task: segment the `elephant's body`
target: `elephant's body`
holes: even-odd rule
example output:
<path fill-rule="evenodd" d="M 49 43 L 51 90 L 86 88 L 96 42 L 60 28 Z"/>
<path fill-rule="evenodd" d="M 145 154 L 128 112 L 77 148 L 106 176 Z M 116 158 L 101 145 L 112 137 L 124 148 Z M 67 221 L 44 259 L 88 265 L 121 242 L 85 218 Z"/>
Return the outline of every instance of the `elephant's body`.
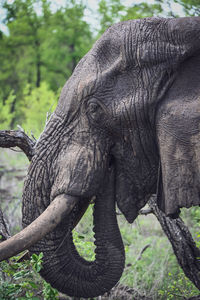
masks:
<path fill-rule="evenodd" d="M 36 219 L 43 211 L 47 212 L 51 202 L 60 203 L 60 198 L 65 202 L 73 199 L 76 204 L 70 215 L 66 217 L 65 211 L 58 216 L 50 218 L 50 227 L 57 219 L 62 220 L 55 229 L 30 248 L 31 252 L 44 252 L 43 276 L 56 288 L 67 294 L 82 297 L 97 296 L 110 289 L 120 278 L 124 264 L 124 253 L 115 215 L 115 202 L 129 222 L 133 222 L 141 208 L 145 205 L 152 193 L 157 193 L 160 207 L 169 215 L 176 215 L 181 206 L 200 205 L 200 84 L 200 60 L 198 55 L 200 48 L 200 18 L 184 18 L 176 19 L 149 18 L 118 23 L 109 28 L 80 62 L 63 88 L 58 105 L 37 144 L 24 187 L 23 198 L 23 222 L 25 227 Z M 95 235 L 97 239 L 96 260 L 92 262 L 87 262 L 77 254 L 71 238 L 71 231 L 76 218 L 80 216 L 80 210 L 89 202 L 92 197 L 96 197 L 95 212 Z"/>

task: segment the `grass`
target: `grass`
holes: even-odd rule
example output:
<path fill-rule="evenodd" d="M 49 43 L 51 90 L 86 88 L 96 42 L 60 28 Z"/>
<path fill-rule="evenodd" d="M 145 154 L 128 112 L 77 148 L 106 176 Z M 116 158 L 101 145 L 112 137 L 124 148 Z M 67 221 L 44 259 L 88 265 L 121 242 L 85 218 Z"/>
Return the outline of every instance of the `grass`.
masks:
<path fill-rule="evenodd" d="M 1 149 L 0 162 L 0 174 L 3 174 L 0 177 L 0 197 L 1 207 L 5 217 L 9 221 L 10 229 L 11 234 L 14 234 L 21 229 L 21 218 L 22 220 L 21 211 L 21 202 L 23 183 L 28 165 L 29 165 L 28 160 L 23 153 L 19 152 L 15 152 L 9 149 Z"/>
<path fill-rule="evenodd" d="M 133 224 L 128 224 L 123 216 L 118 216 L 118 221 L 124 244 L 126 253 L 126 263 L 124 271 L 120 281 L 121 285 L 130 287 L 139 294 L 150 299 L 156 300 L 185 299 L 189 297 L 199 295 L 199 291 L 188 279 L 184 274 L 177 262 L 170 243 L 168 239 L 163 232 L 160 225 L 155 216 L 151 214 L 147 216 L 139 216 Z M 82 219 L 76 229 L 75 240 L 81 254 L 84 254 L 85 258 L 94 258 L 91 252 L 94 248 L 92 241 L 93 241 L 92 226 L 92 208 L 90 207 L 86 214 Z M 193 231 L 198 232 L 199 228 L 196 224 L 195 220 L 191 222 L 188 211 L 186 221 L 193 224 Z M 86 247 L 84 251 L 84 246 L 86 241 Z M 195 208 L 195 210 L 200 211 L 199 209 Z"/>

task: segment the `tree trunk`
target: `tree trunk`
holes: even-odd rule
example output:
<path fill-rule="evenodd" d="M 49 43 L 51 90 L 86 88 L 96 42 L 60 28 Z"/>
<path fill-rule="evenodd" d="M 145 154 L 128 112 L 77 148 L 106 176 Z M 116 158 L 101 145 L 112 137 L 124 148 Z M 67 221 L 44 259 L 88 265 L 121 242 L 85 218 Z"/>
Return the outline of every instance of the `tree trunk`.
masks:
<path fill-rule="evenodd" d="M 1 237 L 0 242 L 6 240 L 10 237 L 10 234 L 8 229 L 8 225 L 4 218 L 3 213 L 0 207 L 0 233 Z"/>
<path fill-rule="evenodd" d="M 200 249 L 197 248 L 195 243 L 189 230 L 182 220 L 181 218 L 173 219 L 169 217 L 166 217 L 164 213 L 160 210 L 158 208 L 156 201 L 156 197 L 151 197 L 148 203 L 154 214 L 158 220 L 164 232 L 167 236 L 171 244 L 179 264 L 183 270 L 186 276 L 193 282 L 196 287 L 200 290 Z"/>
<path fill-rule="evenodd" d="M 75 46 L 76 45 L 72 44 L 70 45 L 69 45 L 71 56 L 72 54 L 71 67 L 71 72 L 73 72 L 77 64 L 77 62 L 74 54 L 75 50 Z"/>
<path fill-rule="evenodd" d="M 35 42 L 36 54 L 36 87 L 40 87 L 41 77 L 41 64 L 40 49 L 40 43 L 38 39 L 36 38 Z"/>

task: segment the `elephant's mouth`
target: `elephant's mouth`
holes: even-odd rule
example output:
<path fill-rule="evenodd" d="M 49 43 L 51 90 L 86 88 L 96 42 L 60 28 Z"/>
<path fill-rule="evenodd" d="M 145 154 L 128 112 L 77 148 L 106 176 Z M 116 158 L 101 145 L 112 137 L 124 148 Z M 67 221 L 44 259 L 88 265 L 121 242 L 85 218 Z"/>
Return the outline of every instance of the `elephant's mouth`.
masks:
<path fill-rule="evenodd" d="M 0 253 L 0 260 L 8 258 L 28 248 L 33 253 L 38 253 L 43 252 L 43 268 L 41 271 L 41 275 L 56 288 L 60 291 L 71 296 L 84 297 L 95 297 L 103 294 L 110 289 L 117 283 L 121 276 L 123 271 L 125 258 L 123 245 L 116 218 L 115 207 L 115 174 L 112 167 L 107 172 L 103 182 L 104 189 L 99 192 L 95 195 L 94 216 L 94 223 L 95 243 L 96 247 L 95 254 L 95 261 L 90 262 L 83 259 L 78 253 L 73 243 L 72 230 L 82 217 L 91 201 L 91 197 L 85 198 L 72 196 L 65 194 L 61 194 L 56 197 L 42 214 L 34 221 L 18 234 L 1 244 Z"/>

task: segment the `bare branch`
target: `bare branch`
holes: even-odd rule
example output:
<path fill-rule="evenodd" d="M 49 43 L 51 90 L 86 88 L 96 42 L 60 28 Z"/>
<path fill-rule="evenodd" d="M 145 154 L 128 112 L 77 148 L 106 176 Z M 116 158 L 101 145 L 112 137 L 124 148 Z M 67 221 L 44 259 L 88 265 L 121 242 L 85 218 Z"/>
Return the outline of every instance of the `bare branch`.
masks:
<path fill-rule="evenodd" d="M 171 244 L 179 264 L 182 268 L 185 274 L 195 285 L 200 290 L 200 276 L 199 278 L 200 270 L 200 249 L 198 249 L 195 243 L 189 230 L 182 220 L 181 218 L 173 219 L 171 217 L 167 217 L 158 207 L 156 201 L 156 197 L 152 197 L 148 202 L 148 203 L 154 214 L 158 220 L 163 230 L 167 236 Z"/>
<path fill-rule="evenodd" d="M 3 131 L 0 131 L 0 147 L 7 148 L 18 147 L 25 153 L 29 160 L 29 162 L 32 158 L 34 154 L 34 147 L 36 142 L 34 141 L 29 137 L 22 131 L 18 130 L 7 130 Z"/>
<path fill-rule="evenodd" d="M 150 208 L 146 209 L 141 209 L 139 212 L 140 215 L 147 215 L 153 213 L 153 210 Z"/>
<path fill-rule="evenodd" d="M 140 252 L 139 257 L 138 255 L 137 261 L 140 260 L 141 260 L 142 256 L 146 249 L 147 249 L 152 245 L 148 244 L 144 246 Z"/>
<path fill-rule="evenodd" d="M 30 162 L 34 154 L 34 147 L 36 143 L 36 141 L 28 137 L 23 130 L 15 130 L 17 131 L 11 130 L 7 130 L 3 131 L 0 131 L 0 147 L 5 148 L 11 148 L 13 151 L 12 147 L 19 147 L 25 154 L 29 160 Z M 2 236 L 1 240 L 4 241 L 10 238 L 10 233 L 9 233 L 7 224 L 5 220 L 2 212 L 0 208 L 0 235 Z M 7 170 L 8 172 L 14 170 Z M 25 258 L 27 257 L 26 255 Z"/>

